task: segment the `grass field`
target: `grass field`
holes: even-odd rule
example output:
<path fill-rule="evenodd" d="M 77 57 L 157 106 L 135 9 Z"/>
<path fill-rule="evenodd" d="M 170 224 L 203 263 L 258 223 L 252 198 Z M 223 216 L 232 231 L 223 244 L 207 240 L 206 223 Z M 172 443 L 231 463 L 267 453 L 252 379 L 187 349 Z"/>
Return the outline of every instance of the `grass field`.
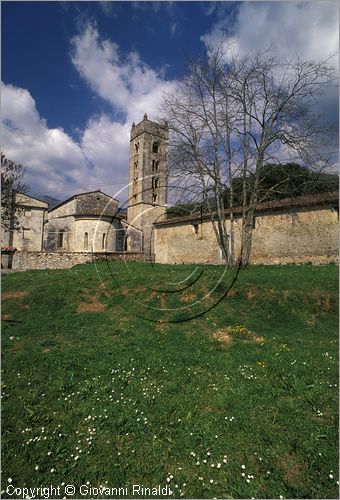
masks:
<path fill-rule="evenodd" d="M 6 487 L 59 486 L 63 498 L 65 485 L 75 484 L 75 498 L 101 498 L 118 496 L 96 487 L 125 488 L 130 499 L 134 483 L 146 487 L 168 486 L 174 498 L 338 498 L 338 268 L 334 266 L 259 266 L 240 271 L 227 296 L 223 297 L 235 278 L 235 273 L 224 273 L 223 267 L 163 266 L 101 262 L 96 265 L 77 266 L 70 270 L 25 272 L 3 277 L 2 397 L 2 496 L 7 498 Z"/>

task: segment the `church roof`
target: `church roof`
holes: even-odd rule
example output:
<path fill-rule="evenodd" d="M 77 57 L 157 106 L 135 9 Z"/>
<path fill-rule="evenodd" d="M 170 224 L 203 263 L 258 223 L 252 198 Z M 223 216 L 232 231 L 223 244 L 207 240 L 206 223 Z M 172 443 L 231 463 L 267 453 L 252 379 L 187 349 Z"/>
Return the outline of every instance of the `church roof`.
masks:
<path fill-rule="evenodd" d="M 50 213 L 54 211 L 64 205 L 78 198 L 99 194 L 109 199 L 118 204 L 118 200 L 105 193 L 98 189 L 98 190 L 86 192 L 78 193 L 73 195 L 67 199 L 59 203 L 52 208 L 48 212 Z M 93 215 L 106 215 L 100 211 L 100 213 L 96 213 L 100 210 L 98 207 L 88 207 L 88 208 L 81 210 L 78 209 L 75 213 L 80 214 L 80 211 L 90 215 L 89 211 L 94 211 Z M 109 211 L 109 215 L 112 215 L 118 211 L 110 207 Z"/>

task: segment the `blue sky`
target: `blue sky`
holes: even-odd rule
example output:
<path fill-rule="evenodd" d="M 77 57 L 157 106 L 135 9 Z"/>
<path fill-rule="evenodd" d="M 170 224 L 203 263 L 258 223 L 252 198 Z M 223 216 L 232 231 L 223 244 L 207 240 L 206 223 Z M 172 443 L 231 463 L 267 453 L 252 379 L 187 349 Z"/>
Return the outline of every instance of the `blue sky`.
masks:
<path fill-rule="evenodd" d="M 127 183 L 129 134 L 132 121 L 140 121 L 145 111 L 151 117 L 156 116 L 163 91 L 174 90 L 185 69 L 186 55 L 195 56 L 204 50 L 207 44 L 217 43 L 223 33 L 232 39 L 241 52 L 264 48 L 273 42 L 277 55 L 284 56 L 298 54 L 320 60 L 338 49 L 338 1 L 315 2 L 20 2 L 2 1 L 2 122 L 3 132 L 2 147 L 8 157 L 27 166 L 27 181 L 35 194 L 48 194 L 62 199 L 80 191 L 99 188 L 123 200 L 125 194 L 118 191 Z M 337 96 L 336 91 L 326 97 L 322 106 L 328 118 L 337 119 Z"/>

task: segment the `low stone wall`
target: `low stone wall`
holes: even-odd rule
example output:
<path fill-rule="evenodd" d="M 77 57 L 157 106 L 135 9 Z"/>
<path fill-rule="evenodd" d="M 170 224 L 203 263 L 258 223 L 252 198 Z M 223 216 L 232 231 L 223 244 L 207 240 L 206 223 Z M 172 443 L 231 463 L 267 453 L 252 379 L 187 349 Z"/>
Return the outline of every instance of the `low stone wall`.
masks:
<path fill-rule="evenodd" d="M 81 252 L 38 252 L 16 251 L 13 256 L 12 269 L 23 270 L 54 269 L 68 269 L 78 264 L 90 263 L 97 260 L 106 259 L 113 261 L 144 261 L 145 257 L 142 253 L 122 252 L 107 253 L 99 252 L 95 253 Z"/>

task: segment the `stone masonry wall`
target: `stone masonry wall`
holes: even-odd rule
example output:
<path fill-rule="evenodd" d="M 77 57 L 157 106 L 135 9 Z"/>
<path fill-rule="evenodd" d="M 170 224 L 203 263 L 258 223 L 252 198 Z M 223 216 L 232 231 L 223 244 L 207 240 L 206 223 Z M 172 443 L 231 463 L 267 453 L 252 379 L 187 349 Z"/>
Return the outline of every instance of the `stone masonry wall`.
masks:
<path fill-rule="evenodd" d="M 106 254 L 101 252 L 94 253 L 78 252 L 32 252 L 18 251 L 14 253 L 13 259 L 12 268 L 18 270 L 56 269 L 68 269 L 78 264 L 90 263 L 97 260 L 106 259 L 113 261 L 144 261 L 144 256 L 140 253 L 132 253 L 124 252 L 110 253 Z"/>
<path fill-rule="evenodd" d="M 256 216 L 251 256 L 251 264 L 277 264 L 310 262 L 315 263 L 338 262 L 338 217 L 336 209 L 328 208 L 292 210 L 288 213 L 284 210 L 270 213 L 262 213 Z M 220 250 L 210 221 L 205 221 L 201 223 L 193 222 L 181 222 L 165 225 L 156 226 L 155 235 L 155 250 L 156 262 L 163 263 L 202 263 L 219 264 L 223 263 Z M 235 257 L 239 256 L 240 246 L 241 220 L 237 218 L 235 225 Z M 230 228 L 230 222 L 227 220 L 227 227 Z"/>

